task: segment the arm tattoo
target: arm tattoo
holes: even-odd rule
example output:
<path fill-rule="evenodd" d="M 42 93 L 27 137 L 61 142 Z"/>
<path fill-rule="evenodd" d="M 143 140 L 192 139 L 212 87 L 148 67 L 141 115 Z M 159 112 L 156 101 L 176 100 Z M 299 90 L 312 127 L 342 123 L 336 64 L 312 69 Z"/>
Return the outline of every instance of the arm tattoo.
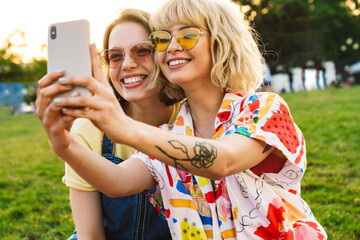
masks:
<path fill-rule="evenodd" d="M 175 164 L 175 168 L 186 171 L 188 171 L 181 162 L 190 162 L 193 167 L 200 168 L 209 168 L 213 163 L 217 156 L 217 149 L 210 143 L 205 141 L 201 142 L 197 141 L 194 147 L 193 146 L 194 157 L 191 158 L 188 153 L 188 150 L 186 146 L 180 142 L 176 140 L 171 140 L 167 142 L 177 151 L 177 157 L 170 155 L 157 145 L 156 147 L 168 157 L 173 160 Z"/>
<path fill-rule="evenodd" d="M 267 144 L 266 145 L 262 153 L 264 154 L 266 152 L 273 146 Z"/>

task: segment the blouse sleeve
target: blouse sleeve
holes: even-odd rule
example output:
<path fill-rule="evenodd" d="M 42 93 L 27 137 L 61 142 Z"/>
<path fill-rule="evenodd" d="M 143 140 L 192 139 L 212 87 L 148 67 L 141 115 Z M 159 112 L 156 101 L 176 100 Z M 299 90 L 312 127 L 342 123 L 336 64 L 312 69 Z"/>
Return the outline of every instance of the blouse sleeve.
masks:
<path fill-rule="evenodd" d="M 164 187 L 164 180 L 161 173 L 166 166 L 165 164 L 153 158 L 152 158 L 145 154 L 138 151 L 133 155 L 129 157 L 132 158 L 137 158 L 141 160 L 145 163 L 153 177 L 158 184 L 152 189 L 144 191 L 144 193 L 148 199 L 155 208 L 162 218 L 166 219 L 165 215 L 166 215 L 162 197 L 161 195 L 161 191 Z"/>
<path fill-rule="evenodd" d="M 233 133 L 237 133 L 259 140 L 263 141 L 281 151 L 287 159 L 287 161 L 279 172 L 275 174 L 268 174 L 269 177 L 285 184 L 294 184 L 301 180 L 306 167 L 306 150 L 304 137 L 301 131 L 293 120 L 286 102 L 278 95 L 274 93 L 257 93 L 250 96 L 246 97 L 242 103 L 236 105 L 233 114 L 231 123 L 225 132 L 225 135 Z"/>

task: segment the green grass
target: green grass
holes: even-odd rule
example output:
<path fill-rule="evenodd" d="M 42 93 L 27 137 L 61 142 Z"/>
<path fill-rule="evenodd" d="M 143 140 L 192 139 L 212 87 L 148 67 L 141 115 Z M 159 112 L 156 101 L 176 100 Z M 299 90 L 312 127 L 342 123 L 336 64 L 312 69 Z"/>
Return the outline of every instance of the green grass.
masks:
<path fill-rule="evenodd" d="M 306 140 L 308 166 L 302 182 L 302 196 L 309 204 L 315 216 L 324 227 L 330 239 L 337 240 L 360 239 L 360 117 L 360 86 L 350 88 L 340 89 L 329 89 L 325 90 L 283 94 L 282 96 L 289 105 L 294 119 L 302 130 Z"/>
<path fill-rule="evenodd" d="M 33 114 L 19 115 L 10 115 L 10 108 L 1 106 L 0 109 L 0 158 L 0 239 L 9 240 L 16 239 L 64 239 L 69 236 L 73 229 L 73 225 L 69 203 L 68 191 L 61 181 L 64 170 L 64 162 L 53 155 L 49 147 L 45 133 L 38 119 Z"/>
<path fill-rule="evenodd" d="M 350 240 L 360 239 L 360 91 L 360 87 L 354 87 L 343 89 L 329 89 L 325 90 L 283 94 L 282 96 L 289 104 L 293 117 L 304 133 L 307 145 L 308 167 L 302 182 L 302 196 L 307 201 L 316 217 L 328 233 L 329 239 Z M 2 106 L 0 112 L 0 239 L 8 240 L 17 239 L 65 239 L 71 234 L 73 227 L 68 197 L 68 190 L 61 182 L 64 170 L 64 163 L 51 153 L 43 128 L 38 119 L 33 115 L 10 115 L 10 108 Z"/>

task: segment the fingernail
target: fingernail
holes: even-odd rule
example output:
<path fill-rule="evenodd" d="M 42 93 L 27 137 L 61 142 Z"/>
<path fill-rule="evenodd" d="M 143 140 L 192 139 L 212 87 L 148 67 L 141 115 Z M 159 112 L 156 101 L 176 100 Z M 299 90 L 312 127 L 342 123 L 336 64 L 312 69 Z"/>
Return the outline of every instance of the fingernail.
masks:
<path fill-rule="evenodd" d="M 73 97 L 75 97 L 79 95 L 78 91 L 73 91 L 75 92 L 72 92 L 70 96 Z"/>
<path fill-rule="evenodd" d="M 58 79 L 59 82 L 63 82 L 67 79 L 64 77 L 62 77 Z"/>
<path fill-rule="evenodd" d="M 60 73 L 65 71 L 63 69 L 59 69 L 55 72 Z"/>
<path fill-rule="evenodd" d="M 63 101 L 59 98 L 56 98 L 52 101 L 55 103 L 61 103 Z"/>
<path fill-rule="evenodd" d="M 67 108 L 62 108 L 62 111 L 67 111 L 69 109 Z"/>

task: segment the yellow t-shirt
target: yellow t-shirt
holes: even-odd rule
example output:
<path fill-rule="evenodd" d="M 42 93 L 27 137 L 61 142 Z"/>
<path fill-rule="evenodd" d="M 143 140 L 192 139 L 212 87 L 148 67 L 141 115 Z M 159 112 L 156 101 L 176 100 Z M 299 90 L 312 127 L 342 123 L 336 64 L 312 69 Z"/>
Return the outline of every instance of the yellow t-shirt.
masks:
<path fill-rule="evenodd" d="M 86 119 L 77 119 L 74 123 L 71 130 L 71 134 L 82 144 L 97 154 L 101 155 L 102 149 L 102 145 L 103 133 L 92 124 L 90 120 Z M 65 163 L 65 174 L 62 179 L 62 182 L 67 186 L 78 190 L 85 191 L 95 191 L 96 189 L 89 184 L 78 175 L 69 165 Z M 135 149 L 126 145 L 118 144 L 114 144 L 114 154 L 115 156 L 125 160 L 135 152 Z M 172 124 L 175 120 L 181 105 L 181 101 L 173 105 L 173 109 L 168 123 Z"/>

